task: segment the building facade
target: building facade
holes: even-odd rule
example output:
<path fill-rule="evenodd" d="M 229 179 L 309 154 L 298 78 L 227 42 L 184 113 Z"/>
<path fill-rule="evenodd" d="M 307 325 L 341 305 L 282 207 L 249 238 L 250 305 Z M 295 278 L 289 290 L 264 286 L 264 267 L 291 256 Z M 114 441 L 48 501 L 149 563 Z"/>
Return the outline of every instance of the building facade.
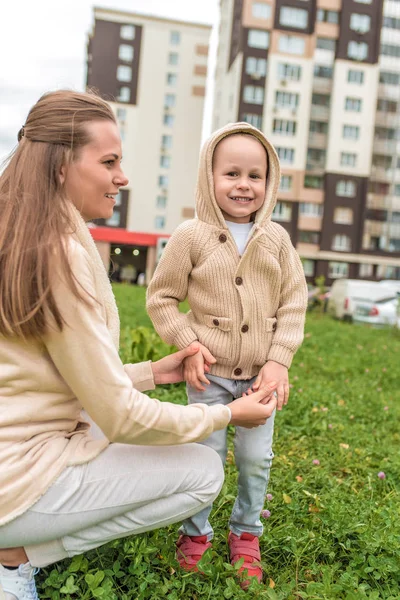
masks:
<path fill-rule="evenodd" d="M 220 25 L 213 118 L 214 130 L 228 122 L 244 120 L 263 130 L 274 145 L 281 160 L 282 176 L 278 199 L 273 218 L 286 228 L 303 261 L 305 272 L 310 281 L 323 274 L 329 284 L 337 277 L 371 279 L 400 278 L 400 0 L 220 0 Z"/>
<path fill-rule="evenodd" d="M 194 196 L 204 108 L 209 42 L 211 26 L 111 10 L 96 8 L 94 12 L 94 28 L 89 38 L 87 61 L 87 87 L 96 89 L 111 105 L 116 115 L 122 139 L 124 171 L 129 179 L 129 185 L 120 193 L 113 217 L 105 222 L 97 222 L 91 231 L 107 265 L 111 253 L 113 261 L 122 265 L 131 264 L 136 271 L 146 271 L 147 277 L 151 277 L 157 257 L 166 239 L 183 220 L 194 216 Z"/>

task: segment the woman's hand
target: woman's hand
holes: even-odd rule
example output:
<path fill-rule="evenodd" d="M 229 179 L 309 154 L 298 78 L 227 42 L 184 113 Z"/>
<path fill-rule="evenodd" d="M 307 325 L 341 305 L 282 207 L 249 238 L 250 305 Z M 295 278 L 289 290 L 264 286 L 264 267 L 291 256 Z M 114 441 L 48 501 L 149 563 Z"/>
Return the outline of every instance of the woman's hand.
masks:
<path fill-rule="evenodd" d="M 251 393 L 235 400 L 227 405 L 231 409 L 232 416 L 230 424 L 247 428 L 253 428 L 266 423 L 267 419 L 271 416 L 277 405 L 277 398 L 273 393 L 277 386 L 276 382 L 271 382 L 263 386 L 256 392 Z M 266 404 L 263 403 L 269 398 Z"/>
<path fill-rule="evenodd" d="M 156 385 L 161 384 L 177 383 L 183 381 L 183 361 L 188 357 L 193 356 L 199 352 L 201 344 L 197 342 L 194 342 L 186 348 L 163 358 L 151 364 L 155 383 Z M 215 362 L 215 360 L 209 352 L 208 358 L 210 363 Z M 205 366 L 205 371 L 209 370 L 207 363 Z"/>

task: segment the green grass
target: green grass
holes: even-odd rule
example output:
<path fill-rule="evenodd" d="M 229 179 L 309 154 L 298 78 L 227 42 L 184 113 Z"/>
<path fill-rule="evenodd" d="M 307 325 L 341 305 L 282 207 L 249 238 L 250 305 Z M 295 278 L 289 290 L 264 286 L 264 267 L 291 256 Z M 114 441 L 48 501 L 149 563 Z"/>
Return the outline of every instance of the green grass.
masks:
<path fill-rule="evenodd" d="M 372 599 L 398 600 L 400 596 L 400 506 L 399 497 L 400 469 L 400 392 L 399 388 L 400 336 L 392 330 L 374 330 L 337 322 L 324 315 L 310 314 L 307 320 L 305 341 L 295 358 L 290 374 L 292 388 L 288 406 L 276 419 L 274 451 L 275 455 L 269 489 L 274 498 L 265 505 L 271 511 L 261 542 L 266 581 L 263 586 L 255 585 L 247 594 L 238 587 L 228 560 L 226 543 L 227 525 L 235 494 L 236 474 L 231 455 L 226 468 L 226 480 L 211 517 L 216 533 L 211 560 L 205 560 L 205 576 L 179 573 L 174 557 L 174 543 L 178 526 L 123 540 L 50 568 L 42 578 L 41 598 L 89 599 L 98 597 L 114 600 L 136 599 L 201 600 L 232 598 L 344 600 Z M 144 289 L 117 285 L 115 291 L 120 308 L 123 333 L 122 358 L 126 361 L 130 352 L 130 327 L 150 326 L 144 307 Z M 184 386 L 167 386 L 156 391 L 158 398 L 185 403 Z M 149 336 L 158 353 L 165 347 Z M 387 475 L 382 481 L 377 475 L 381 470 Z"/>

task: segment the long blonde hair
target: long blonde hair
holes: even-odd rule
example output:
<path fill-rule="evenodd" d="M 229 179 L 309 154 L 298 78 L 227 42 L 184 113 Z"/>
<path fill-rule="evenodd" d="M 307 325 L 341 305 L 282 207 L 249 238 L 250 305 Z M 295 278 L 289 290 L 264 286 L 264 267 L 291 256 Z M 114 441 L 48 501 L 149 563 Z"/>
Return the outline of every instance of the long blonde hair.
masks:
<path fill-rule="evenodd" d="M 64 242 L 65 234 L 74 230 L 60 178 L 61 167 L 78 158 L 80 150 L 91 141 L 86 126 L 91 121 L 108 120 L 115 122 L 115 118 L 110 106 L 95 93 L 84 93 L 67 90 L 45 93 L 30 110 L 25 124 L 18 133 L 18 145 L 10 156 L 0 179 L 0 336 L 20 336 L 25 339 L 40 337 L 46 332 L 49 315 L 61 331 L 64 323 L 53 297 L 51 283 L 55 255 L 62 273 L 76 296 L 80 294 L 69 263 Z"/>

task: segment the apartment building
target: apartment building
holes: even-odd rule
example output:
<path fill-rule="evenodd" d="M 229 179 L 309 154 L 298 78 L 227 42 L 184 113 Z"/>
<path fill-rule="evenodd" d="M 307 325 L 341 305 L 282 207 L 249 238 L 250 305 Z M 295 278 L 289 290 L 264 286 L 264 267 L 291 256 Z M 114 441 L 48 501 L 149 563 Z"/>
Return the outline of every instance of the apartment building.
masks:
<path fill-rule="evenodd" d="M 135 272 L 144 271 L 150 278 L 159 253 L 172 231 L 184 220 L 194 216 L 194 194 L 201 137 L 211 26 L 107 9 L 94 8 L 94 28 L 89 38 L 87 61 L 87 86 L 98 90 L 103 97 L 109 101 L 117 117 L 122 140 L 124 169 L 130 184 L 120 192 L 113 217 L 107 221 L 99 221 L 90 229 L 107 265 L 111 254 L 113 262 L 134 267 Z"/>
<path fill-rule="evenodd" d="M 286 228 L 303 261 L 305 273 L 310 281 L 323 274 L 329 284 L 337 277 L 372 279 L 400 278 L 400 0 L 220 0 L 220 23 L 213 119 L 213 129 L 232 121 L 244 120 L 261 129 L 274 144 L 281 161 L 282 176 L 278 199 L 273 218 Z"/>

